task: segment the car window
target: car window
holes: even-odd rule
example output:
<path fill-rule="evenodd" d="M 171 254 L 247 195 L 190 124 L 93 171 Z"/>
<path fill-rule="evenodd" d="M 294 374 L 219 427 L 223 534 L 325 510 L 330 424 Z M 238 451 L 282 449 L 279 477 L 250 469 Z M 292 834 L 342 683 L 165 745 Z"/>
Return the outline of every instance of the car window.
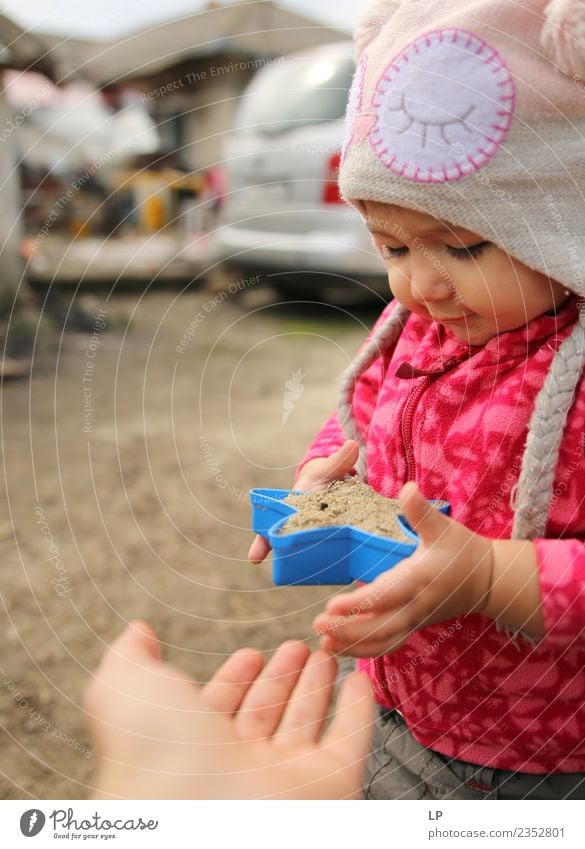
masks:
<path fill-rule="evenodd" d="M 352 58 L 329 57 L 325 55 L 320 57 L 289 58 L 280 65 L 276 64 L 257 78 L 249 89 L 243 94 L 236 121 L 237 129 L 252 129 L 270 136 L 298 127 L 342 118 L 345 112 L 347 97 L 355 67 Z"/>

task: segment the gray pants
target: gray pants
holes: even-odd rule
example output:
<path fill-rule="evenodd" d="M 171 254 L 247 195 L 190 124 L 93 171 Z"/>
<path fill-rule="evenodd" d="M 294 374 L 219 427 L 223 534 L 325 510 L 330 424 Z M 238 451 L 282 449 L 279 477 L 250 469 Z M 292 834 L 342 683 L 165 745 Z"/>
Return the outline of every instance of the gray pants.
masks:
<path fill-rule="evenodd" d="M 450 758 L 424 747 L 414 739 L 400 713 L 381 709 L 375 727 L 373 747 L 367 766 L 364 793 L 365 799 L 519 799 L 585 799 L 585 773 L 572 773 L 537 775 L 483 767 Z"/>

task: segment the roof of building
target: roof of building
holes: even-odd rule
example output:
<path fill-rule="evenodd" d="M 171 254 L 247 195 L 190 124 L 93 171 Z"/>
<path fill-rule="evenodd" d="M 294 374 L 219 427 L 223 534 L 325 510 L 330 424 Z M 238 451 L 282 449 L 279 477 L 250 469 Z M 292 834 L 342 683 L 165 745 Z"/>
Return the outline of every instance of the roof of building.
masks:
<path fill-rule="evenodd" d="M 79 64 L 78 72 L 101 85 L 152 75 L 191 59 L 228 53 L 237 55 L 259 57 L 275 57 L 303 48 L 339 40 L 348 35 L 343 31 L 326 26 L 311 19 L 282 8 L 271 0 L 256 0 L 252 2 L 238 2 L 227 6 L 210 3 L 204 10 L 150 26 L 109 42 L 96 43 L 82 50 L 87 59 Z"/>
<path fill-rule="evenodd" d="M 57 73 L 50 48 L 42 37 L 26 32 L 3 13 L 0 13 L 0 68 L 11 68 L 19 70 L 33 70 L 38 71 L 53 79 Z"/>

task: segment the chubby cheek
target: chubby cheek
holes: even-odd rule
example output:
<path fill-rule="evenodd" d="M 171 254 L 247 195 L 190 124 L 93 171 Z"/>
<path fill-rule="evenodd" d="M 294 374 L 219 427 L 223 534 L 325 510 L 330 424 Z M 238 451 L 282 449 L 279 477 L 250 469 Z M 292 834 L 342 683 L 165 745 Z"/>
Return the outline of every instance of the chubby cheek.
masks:
<path fill-rule="evenodd" d="M 489 293 L 485 284 L 484 291 L 490 295 L 493 303 L 492 310 L 498 316 L 516 324 L 520 322 L 525 323 L 551 309 L 558 300 L 563 288 L 550 280 L 542 273 L 535 271 L 512 259 L 507 258 L 497 263 L 487 279 L 489 283 Z"/>
<path fill-rule="evenodd" d="M 487 287 L 483 281 L 477 281 L 477 284 L 472 290 L 468 285 L 461 294 L 463 303 L 467 309 L 480 316 L 491 321 L 496 321 L 498 317 L 502 318 L 509 310 L 510 306 L 509 297 L 509 293 L 503 294 L 496 290 L 489 291 Z"/>
<path fill-rule="evenodd" d="M 402 303 L 404 303 L 403 297 L 406 293 L 406 288 L 403 281 L 401 282 L 399 274 L 395 270 L 390 268 L 387 265 L 387 277 L 390 290 L 394 297 Z"/>
<path fill-rule="evenodd" d="M 388 268 L 388 277 L 389 287 L 392 294 L 397 301 L 410 310 L 420 314 L 420 308 L 412 296 L 409 283 L 405 276 L 398 269 L 392 268 Z"/>
<path fill-rule="evenodd" d="M 553 305 L 553 299 L 546 290 L 539 287 L 522 288 L 517 281 L 508 279 L 506 287 L 500 286 L 496 287 L 482 299 L 480 314 L 493 322 L 502 331 L 514 329 L 525 324 L 550 309 Z"/>
<path fill-rule="evenodd" d="M 515 320 L 524 312 L 525 297 L 519 283 L 510 278 L 509 269 L 507 276 L 503 268 L 495 266 L 494 268 L 484 268 L 481 273 L 473 272 L 463 275 L 459 275 L 455 287 L 457 292 L 455 299 L 460 301 L 464 307 L 479 316 L 496 324 Z"/>

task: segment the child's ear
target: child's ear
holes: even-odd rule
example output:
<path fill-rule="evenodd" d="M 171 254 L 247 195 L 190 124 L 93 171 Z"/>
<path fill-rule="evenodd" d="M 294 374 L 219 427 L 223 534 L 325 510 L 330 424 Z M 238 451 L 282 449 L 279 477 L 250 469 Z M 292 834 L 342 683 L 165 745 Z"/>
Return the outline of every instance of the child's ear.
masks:
<path fill-rule="evenodd" d="M 399 8 L 402 0 L 375 0 L 367 9 L 359 21 L 354 35 L 355 49 L 355 56 L 358 61 L 366 47 L 371 43 Z"/>
<path fill-rule="evenodd" d="M 585 80 L 585 4 L 576 0 L 550 0 L 544 11 L 545 20 L 541 33 L 540 41 L 544 53 L 556 66 L 562 72 L 568 76 Z"/>

